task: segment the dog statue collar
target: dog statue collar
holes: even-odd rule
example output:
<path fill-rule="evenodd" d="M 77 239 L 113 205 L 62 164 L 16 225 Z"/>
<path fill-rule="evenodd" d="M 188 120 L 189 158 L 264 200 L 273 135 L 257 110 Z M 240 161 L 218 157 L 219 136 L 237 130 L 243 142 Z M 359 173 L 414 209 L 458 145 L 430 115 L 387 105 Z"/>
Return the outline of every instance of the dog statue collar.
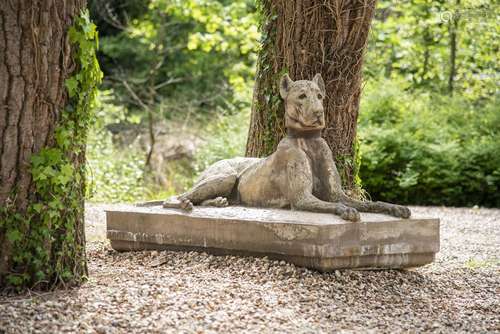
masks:
<path fill-rule="evenodd" d="M 310 130 L 298 130 L 290 128 L 288 128 L 287 131 L 287 137 L 290 138 L 303 138 L 307 139 L 312 138 L 317 138 L 321 137 L 321 131 L 320 129 Z"/>

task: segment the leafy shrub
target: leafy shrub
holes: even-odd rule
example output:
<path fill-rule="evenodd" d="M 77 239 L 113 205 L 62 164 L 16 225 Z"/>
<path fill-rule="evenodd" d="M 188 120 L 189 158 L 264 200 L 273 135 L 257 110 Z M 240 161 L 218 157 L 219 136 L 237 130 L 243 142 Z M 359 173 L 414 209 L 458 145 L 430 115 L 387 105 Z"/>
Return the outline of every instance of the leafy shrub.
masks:
<path fill-rule="evenodd" d="M 410 93 L 404 90 L 404 83 L 393 81 L 373 81 L 367 85 L 362 101 L 359 126 L 362 160 L 360 172 L 363 185 L 373 199 L 415 204 L 452 205 L 470 205 L 500 206 L 500 114 L 495 100 L 483 105 L 476 105 L 458 96 L 452 98 L 418 91 Z"/>
<path fill-rule="evenodd" d="M 196 154 L 195 161 L 195 169 L 197 173 L 201 173 L 207 167 L 217 161 L 224 159 L 232 158 L 245 155 L 245 148 L 248 130 L 249 118 L 249 110 L 243 110 L 239 112 L 228 116 L 221 115 L 217 121 L 208 125 L 206 131 L 206 142 L 200 148 Z"/>
<path fill-rule="evenodd" d="M 168 162 L 165 166 L 165 175 L 169 181 L 169 185 L 165 190 L 158 184 L 154 177 L 144 166 L 146 153 L 134 146 L 124 147 L 118 147 L 113 144 L 111 135 L 106 126 L 112 124 L 131 120 L 124 108 L 113 104 L 113 91 L 101 91 L 99 95 L 96 122 L 95 127 L 89 137 L 87 149 L 88 169 L 87 175 L 89 187 L 87 193 L 87 199 L 98 202 L 134 202 L 143 200 L 160 199 L 182 192 L 192 186 L 196 176 L 211 164 L 219 160 L 244 155 L 249 115 L 248 109 L 240 110 L 236 107 L 226 112 L 221 112 L 215 116 L 206 117 L 192 126 L 196 127 L 205 127 L 200 130 L 200 136 L 206 141 L 198 149 L 193 160 L 184 159 Z"/>
<path fill-rule="evenodd" d="M 112 96 L 112 92 L 108 91 L 104 91 L 99 93 L 96 123 L 94 128 L 88 137 L 87 149 L 88 171 L 87 176 L 88 182 L 87 199 L 98 202 L 131 202 L 143 198 L 145 193 L 144 181 L 144 153 L 130 147 L 126 149 L 119 149 L 115 148 L 112 142 L 111 133 L 106 129 L 105 125 L 118 122 L 125 119 L 125 110 L 111 103 Z"/>
<path fill-rule="evenodd" d="M 94 137 L 88 146 L 89 186 L 87 198 L 93 201 L 113 203 L 114 202 L 132 202 L 144 197 L 146 192 L 144 185 L 144 154 L 133 150 L 119 150 L 113 147 L 109 133 L 104 133 Z"/>

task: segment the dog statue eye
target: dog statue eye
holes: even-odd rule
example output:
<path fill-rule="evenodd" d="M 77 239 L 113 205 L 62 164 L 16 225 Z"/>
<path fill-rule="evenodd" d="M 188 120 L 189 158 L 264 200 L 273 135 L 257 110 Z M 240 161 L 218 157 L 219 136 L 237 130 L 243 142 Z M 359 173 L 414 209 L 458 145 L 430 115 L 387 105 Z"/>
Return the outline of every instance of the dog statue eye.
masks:
<path fill-rule="evenodd" d="M 305 94 L 301 94 L 301 96 L 300 94 L 298 98 L 300 99 L 304 99 L 308 96 Z"/>
<path fill-rule="evenodd" d="M 319 94 L 317 95 L 318 99 L 321 99 L 319 100 L 323 99 L 323 96 L 321 94 Z"/>

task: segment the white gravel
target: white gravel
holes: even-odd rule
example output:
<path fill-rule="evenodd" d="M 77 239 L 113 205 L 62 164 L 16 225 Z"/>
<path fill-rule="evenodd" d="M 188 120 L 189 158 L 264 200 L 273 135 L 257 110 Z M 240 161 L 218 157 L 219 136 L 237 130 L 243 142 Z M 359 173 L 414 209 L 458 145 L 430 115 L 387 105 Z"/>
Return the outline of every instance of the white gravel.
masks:
<path fill-rule="evenodd" d="M 120 253 L 110 250 L 105 240 L 104 205 L 88 205 L 86 212 L 90 277 L 88 282 L 78 289 L 13 297 L 0 294 L 0 333 L 57 333 L 61 332 L 104 333 L 253 333 L 412 332 L 500 332 L 500 264 L 499 260 L 500 238 L 500 210 L 421 207 L 412 207 L 412 211 L 441 218 L 441 250 L 435 263 L 412 271 L 341 271 L 325 274 L 266 259 L 212 256 L 203 253 L 149 252 Z M 155 266 L 160 259 L 164 264 Z"/>

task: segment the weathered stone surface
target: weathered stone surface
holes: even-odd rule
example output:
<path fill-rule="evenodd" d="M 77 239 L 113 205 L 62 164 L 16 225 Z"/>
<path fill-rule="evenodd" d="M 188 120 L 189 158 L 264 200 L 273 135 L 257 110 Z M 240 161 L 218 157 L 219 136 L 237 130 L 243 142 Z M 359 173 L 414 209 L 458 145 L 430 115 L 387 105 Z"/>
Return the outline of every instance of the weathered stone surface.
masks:
<path fill-rule="evenodd" d="M 294 264 L 324 271 L 345 268 L 401 268 L 421 266 L 433 262 L 435 253 L 439 251 L 439 220 L 417 217 L 410 219 L 401 219 L 379 214 L 361 213 L 361 222 L 355 223 L 349 222 L 331 214 L 327 214 L 285 210 L 241 207 L 196 207 L 189 213 L 180 210 L 157 207 L 145 207 L 125 206 L 119 209 L 107 211 L 107 234 L 113 248 L 119 251 L 153 249 L 200 250 L 217 254 L 228 254 L 262 256 L 285 260 Z"/>

